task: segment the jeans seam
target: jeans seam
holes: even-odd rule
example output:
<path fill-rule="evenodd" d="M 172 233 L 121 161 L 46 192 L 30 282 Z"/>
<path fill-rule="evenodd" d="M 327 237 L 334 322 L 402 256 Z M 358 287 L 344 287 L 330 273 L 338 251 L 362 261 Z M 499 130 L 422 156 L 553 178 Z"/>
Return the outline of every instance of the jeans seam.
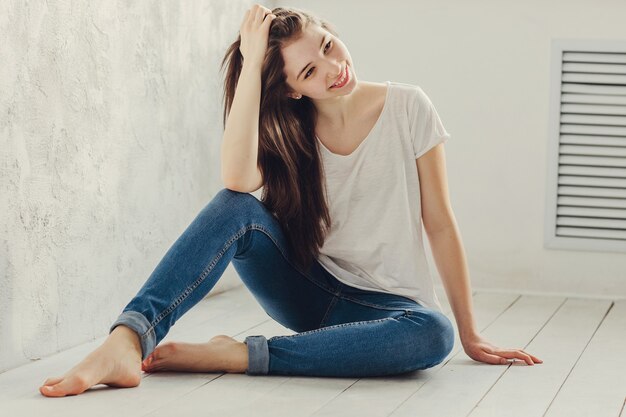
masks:
<path fill-rule="evenodd" d="M 330 302 L 326 312 L 323 317 L 318 327 L 319 328 L 325 327 L 324 326 L 324 325 L 332 309 L 336 304 L 339 299 L 336 295 L 335 297 L 332 298 L 331 302 Z"/>
<path fill-rule="evenodd" d="M 336 325 L 326 327 L 312 330 L 298 333 L 292 335 L 280 336 L 275 336 L 270 339 L 274 340 L 284 338 L 293 338 L 307 335 L 335 328 L 340 328 L 350 326 L 358 325 L 368 323 L 373 323 L 392 320 L 399 320 L 395 317 L 387 317 L 385 318 L 377 319 L 352 322 L 344 323 Z"/>
<path fill-rule="evenodd" d="M 392 307 L 375 304 L 348 296 L 342 294 L 338 296 L 343 299 L 363 305 L 369 307 L 386 310 L 403 310 L 407 313 L 411 313 L 409 312 L 412 310 L 401 307 Z"/>
<path fill-rule="evenodd" d="M 255 225 L 250 225 L 241 229 L 227 241 L 225 245 L 204 269 L 200 275 L 193 284 L 186 289 L 182 294 L 178 296 L 172 304 L 165 310 L 160 313 L 150 324 L 151 327 L 147 330 L 153 330 L 160 322 L 164 318 L 168 315 L 177 307 L 200 285 L 212 270 L 216 264 L 223 255 L 241 235 L 245 234 L 248 230 L 253 229 Z"/>

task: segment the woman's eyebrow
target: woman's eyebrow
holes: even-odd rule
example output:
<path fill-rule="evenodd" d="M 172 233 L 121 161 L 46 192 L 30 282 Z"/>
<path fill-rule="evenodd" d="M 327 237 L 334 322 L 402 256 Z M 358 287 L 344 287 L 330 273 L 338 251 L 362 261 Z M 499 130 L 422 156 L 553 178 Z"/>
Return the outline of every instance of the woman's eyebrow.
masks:
<path fill-rule="evenodd" d="M 310 62 L 302 69 L 298 75 L 297 74 L 296 80 L 298 80 L 301 75 L 308 67 L 308 66 L 312 64 L 312 62 Z M 322 37 L 320 45 L 318 49 L 321 49 L 324 43 L 326 36 L 327 35 L 323 34 Z"/>

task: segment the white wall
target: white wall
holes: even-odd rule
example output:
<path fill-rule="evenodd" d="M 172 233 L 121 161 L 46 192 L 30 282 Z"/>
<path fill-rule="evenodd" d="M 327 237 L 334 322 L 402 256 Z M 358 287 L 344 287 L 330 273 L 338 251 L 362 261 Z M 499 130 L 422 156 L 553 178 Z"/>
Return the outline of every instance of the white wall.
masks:
<path fill-rule="evenodd" d="M 379 82 L 390 80 L 420 85 L 431 98 L 452 138 L 446 145 L 446 151 L 451 200 L 462 235 L 474 288 L 593 296 L 626 297 L 626 256 L 622 253 L 610 253 L 544 249 L 543 242 L 549 90 L 551 39 L 558 38 L 626 40 L 626 2 L 620 0 L 580 1 L 466 1 L 462 0 L 418 1 L 310 1 L 295 0 L 278 4 L 300 7 L 316 13 L 333 23 L 352 54 L 358 79 Z M 430 257 L 431 270 L 437 275 L 434 260 Z"/>
<path fill-rule="evenodd" d="M 236 38 L 248 1 L 124 2 L 97 1 L 81 2 L 38 1 L 0 1 L 0 294 L 0 372 L 69 347 L 106 335 L 112 322 L 145 281 L 165 252 L 205 204 L 221 189 L 219 150 L 222 136 L 221 79 L 218 68 L 227 46 Z M 215 293 L 241 283 L 231 265 L 214 289 Z"/>

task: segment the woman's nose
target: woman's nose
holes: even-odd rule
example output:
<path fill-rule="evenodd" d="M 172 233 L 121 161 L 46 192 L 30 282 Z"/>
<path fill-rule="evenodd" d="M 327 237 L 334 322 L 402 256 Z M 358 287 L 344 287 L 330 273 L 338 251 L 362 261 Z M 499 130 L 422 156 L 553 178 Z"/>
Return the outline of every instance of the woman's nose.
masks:
<path fill-rule="evenodd" d="M 333 80 L 337 79 L 340 75 L 341 75 L 343 66 L 339 63 L 335 63 L 329 70 L 329 78 Z"/>

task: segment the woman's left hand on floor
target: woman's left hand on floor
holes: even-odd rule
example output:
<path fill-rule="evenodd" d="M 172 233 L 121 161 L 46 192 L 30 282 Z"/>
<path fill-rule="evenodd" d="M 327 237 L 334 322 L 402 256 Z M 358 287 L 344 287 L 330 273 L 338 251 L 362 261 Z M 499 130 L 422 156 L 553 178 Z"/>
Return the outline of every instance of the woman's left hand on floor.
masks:
<path fill-rule="evenodd" d="M 528 353 L 521 349 L 503 349 L 495 346 L 488 342 L 479 335 L 478 334 L 465 338 L 462 342 L 465 353 L 471 358 L 477 361 L 492 364 L 508 364 L 510 359 L 519 359 L 524 361 L 529 365 L 534 365 L 534 363 L 542 363 L 542 360 Z"/>

